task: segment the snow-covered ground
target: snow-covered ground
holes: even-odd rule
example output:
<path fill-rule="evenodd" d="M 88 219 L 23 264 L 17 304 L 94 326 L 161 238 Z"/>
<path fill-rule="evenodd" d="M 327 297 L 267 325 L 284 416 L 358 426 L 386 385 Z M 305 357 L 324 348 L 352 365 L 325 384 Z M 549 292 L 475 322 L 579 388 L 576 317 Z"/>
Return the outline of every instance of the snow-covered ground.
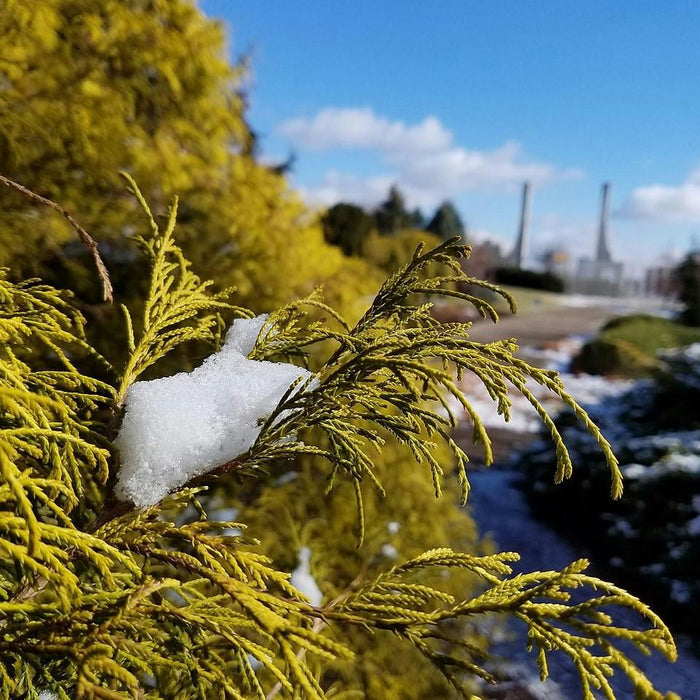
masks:
<path fill-rule="evenodd" d="M 562 306 L 574 308 L 601 307 L 609 308 L 612 312 L 622 315 L 637 313 L 647 313 L 667 317 L 676 316 L 681 307 L 677 302 L 656 297 L 627 296 L 623 297 L 613 297 L 573 294 L 556 295 L 557 302 Z"/>
<path fill-rule="evenodd" d="M 491 469 L 471 473 L 470 509 L 483 534 L 491 534 L 501 551 L 518 551 L 522 556 L 518 571 L 558 569 L 580 557 L 573 547 L 549 527 L 534 518 L 524 496 L 515 484 L 521 473 L 510 469 Z M 533 697 L 551 700 L 566 700 L 580 697 L 580 685 L 573 667 L 564 655 L 550 655 L 550 681 L 544 684 L 539 682 L 534 654 L 526 652 L 526 630 L 523 624 L 513 626 L 511 639 L 499 641 L 493 651 L 504 658 L 504 669 L 519 688 L 526 688 Z M 583 342 L 583 338 L 571 338 L 552 348 L 541 349 L 523 348 L 521 354 L 539 365 L 560 371 L 566 388 L 578 402 L 611 413 L 624 401 L 600 401 L 608 397 L 618 397 L 628 390 L 633 382 L 611 380 L 607 378 L 566 374 L 570 360 Z M 672 665 L 658 655 L 646 657 L 629 650 L 630 654 L 660 691 L 673 690 L 684 698 L 700 698 L 700 661 L 692 653 L 688 642 L 678 638 L 679 660 Z M 467 378 L 461 386 L 488 428 L 508 428 L 518 433 L 531 433 L 540 430 L 541 422 L 528 402 L 514 392 L 511 420 L 506 425 L 489 396 L 476 380 Z M 650 479 L 669 470 L 692 471 L 700 470 L 700 458 L 695 454 L 675 454 L 673 459 L 665 459 L 650 467 L 625 466 L 626 477 L 633 479 Z M 682 449 L 694 447 L 700 438 L 700 431 L 635 438 L 627 442 L 629 447 L 637 439 L 639 451 L 681 444 Z M 556 412 L 560 403 L 545 390 L 533 383 L 531 388 L 539 400 L 551 411 Z M 628 681 L 621 675 L 612 683 L 618 698 L 630 698 L 634 695 Z M 622 610 L 617 620 L 620 625 L 633 627 L 638 622 L 633 612 Z M 689 527 L 697 527 L 700 534 L 700 499 L 697 500 L 697 520 L 691 520 Z M 606 414 L 607 422 L 616 423 L 615 416 Z M 644 384 L 639 384 L 639 390 L 644 391 Z"/>
<path fill-rule="evenodd" d="M 560 372 L 565 388 L 580 404 L 595 404 L 605 397 L 620 395 L 630 387 L 632 382 L 628 380 L 613 380 L 604 377 L 582 374 L 568 374 L 567 370 L 573 356 L 586 340 L 581 336 L 575 336 L 559 343 L 556 347 L 543 349 L 524 347 L 520 349 L 519 355 L 546 369 L 554 369 Z M 481 382 L 473 375 L 465 374 L 460 386 L 487 429 L 494 428 L 506 429 L 518 433 L 534 433 L 540 430 L 542 423 L 534 408 L 517 390 L 513 389 L 510 395 L 512 406 L 509 422 L 505 422 L 504 417 L 498 413 L 497 406 Z M 560 399 L 549 390 L 531 380 L 526 384 L 535 397 L 551 412 L 556 412 L 562 405 Z M 457 416 L 464 414 L 455 399 L 451 399 L 450 405 Z"/>
<path fill-rule="evenodd" d="M 469 500 L 469 507 L 482 532 L 492 536 L 501 551 L 518 551 L 522 557 L 517 566 L 519 571 L 557 569 L 581 557 L 574 548 L 560 537 L 556 532 L 533 517 L 523 495 L 515 485 L 519 475 L 517 471 L 492 469 L 469 474 L 472 485 Z M 522 678 L 526 668 L 529 672 L 525 679 L 527 690 L 538 688 L 549 695 L 534 696 L 556 700 L 573 700 L 580 697 L 580 684 L 572 665 L 563 654 L 550 654 L 550 668 L 551 680 L 543 684 L 538 681 L 535 655 L 526 651 L 526 631 L 524 625 L 513 625 L 513 638 L 496 644 L 492 651 L 508 660 L 507 670 Z M 692 653 L 686 641 L 677 639 L 679 654 L 678 662 L 671 664 L 657 654 L 647 657 L 640 654 L 632 656 L 660 691 L 673 690 L 686 700 L 697 698 L 700 687 L 700 661 Z M 621 676 L 612 683 L 620 700 L 634 696 L 627 680 Z M 636 615 L 623 609 L 616 619 L 620 625 L 634 626 L 637 622 Z"/>

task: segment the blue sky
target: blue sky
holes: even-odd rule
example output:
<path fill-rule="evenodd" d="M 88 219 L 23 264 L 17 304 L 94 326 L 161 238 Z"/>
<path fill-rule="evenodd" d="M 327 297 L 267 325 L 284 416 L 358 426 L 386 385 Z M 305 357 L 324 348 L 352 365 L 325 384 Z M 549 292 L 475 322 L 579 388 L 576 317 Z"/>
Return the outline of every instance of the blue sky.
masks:
<path fill-rule="evenodd" d="M 573 2 L 568 0 L 416 1 L 367 1 L 205 0 L 199 4 L 208 15 L 224 19 L 230 30 L 232 55 L 251 51 L 253 72 L 250 88 L 250 121 L 261 137 L 264 156 L 279 159 L 294 151 L 297 156 L 292 182 L 312 204 L 326 204 L 341 199 L 371 205 L 383 197 L 390 182 L 396 182 L 410 201 L 428 212 L 443 198 L 452 198 L 476 237 L 491 236 L 510 245 L 516 231 L 521 181 L 533 180 L 532 253 L 554 244 L 568 248 L 574 256 L 592 253 L 601 181 L 612 182 L 612 249 L 616 257 L 631 261 L 636 269 L 673 251 L 683 253 L 700 225 L 700 2 L 630 0 Z"/>

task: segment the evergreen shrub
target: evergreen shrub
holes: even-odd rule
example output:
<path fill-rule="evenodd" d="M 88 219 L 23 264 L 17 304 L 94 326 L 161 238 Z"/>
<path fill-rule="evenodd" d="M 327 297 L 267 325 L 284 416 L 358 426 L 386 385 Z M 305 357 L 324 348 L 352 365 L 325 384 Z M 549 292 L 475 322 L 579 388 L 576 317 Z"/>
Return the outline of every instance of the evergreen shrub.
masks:
<path fill-rule="evenodd" d="M 144 308 L 123 310 L 129 358 L 124 367 L 112 367 L 84 337 L 85 323 L 69 294 L 33 280 L 14 282 L 0 276 L 0 697 L 7 698 L 191 698 L 343 698 L 368 696 L 345 681 L 342 664 L 351 664 L 360 644 L 387 636 L 434 665 L 456 696 L 472 697 L 476 679 L 492 680 L 485 646 L 461 635 L 462 626 L 502 612 L 523 621 L 543 681 L 551 652 L 567 654 L 581 682 L 583 698 L 614 697 L 608 678 L 616 672 L 628 676 L 640 697 L 662 698 L 626 654 L 625 643 L 675 659 L 675 645 L 667 627 L 647 606 L 618 587 L 588 574 L 586 560 L 575 561 L 561 570 L 511 574 L 517 553 L 465 553 L 441 546 L 395 562 L 370 576 L 360 569 L 342 590 L 313 602 L 290 583 L 289 576 L 247 538 L 235 515 L 214 519 L 213 487 L 255 483 L 269 472 L 311 458 L 322 466 L 325 484 L 310 479 L 306 486 L 356 503 L 355 532 L 345 531 L 359 549 L 373 534 L 368 501 L 403 487 L 404 474 L 394 473 L 382 483 L 373 456 L 398 442 L 430 476 L 435 497 L 454 480 L 463 503 L 468 497 L 467 455 L 450 434 L 457 420 L 445 396 L 452 395 L 472 422 L 474 442 L 490 462 L 490 438 L 455 378 L 472 371 L 488 389 L 506 419 L 511 388 L 528 398 L 540 415 L 556 448 L 555 481 L 570 477 L 573 465 L 559 430 L 527 387 L 534 380 L 562 398 L 595 441 L 607 463 L 613 498 L 622 494 L 621 473 L 607 440 L 566 391 L 556 373 L 535 368 L 519 359 L 512 339 L 480 344 L 470 339 L 468 324 L 437 322 L 422 298 L 446 295 L 474 304 L 482 315 L 498 318 L 489 303 L 458 290 L 461 283 L 484 285 L 461 271 L 469 249 L 452 239 L 426 252 L 419 246 L 409 262 L 388 278 L 360 320 L 351 327 L 316 294 L 276 310 L 265 320 L 247 359 L 312 365 L 313 376 L 293 384 L 258 428 L 250 449 L 183 483 L 160 501 L 138 509 L 115 494 L 121 459 L 114 443 L 130 393 L 170 353 L 189 341 L 220 346 L 224 318 L 252 316 L 246 309 L 234 307 L 195 275 L 174 239 L 177 202 L 160 226 L 132 180 L 128 186 L 144 211 L 147 231 L 133 238 L 151 268 Z M 466 573 L 481 586 L 467 597 L 449 591 L 441 572 Z M 613 618 L 621 605 L 639 614 L 639 629 L 620 628 Z M 434 263 L 447 268 L 449 274 L 427 278 L 423 272 Z M 453 456 L 438 462 L 435 449 Z"/>

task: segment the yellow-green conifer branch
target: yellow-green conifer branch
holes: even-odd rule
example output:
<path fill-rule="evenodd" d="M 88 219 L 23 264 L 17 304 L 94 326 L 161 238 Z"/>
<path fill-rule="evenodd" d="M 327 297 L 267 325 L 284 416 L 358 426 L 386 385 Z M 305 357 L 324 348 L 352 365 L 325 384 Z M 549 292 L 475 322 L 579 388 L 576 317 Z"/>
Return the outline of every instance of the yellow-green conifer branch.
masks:
<path fill-rule="evenodd" d="M 396 639 L 436 667 L 457 696 L 473 697 L 476 679 L 492 681 L 486 646 L 452 631 L 494 613 L 506 613 L 525 621 L 542 679 L 547 678 L 547 656 L 558 649 L 568 655 L 580 678 L 584 697 L 615 697 L 608 680 L 612 672 L 626 674 L 643 697 L 663 698 L 617 645 L 623 640 L 673 659 L 676 649 L 667 627 L 647 606 L 617 587 L 587 574 L 583 559 L 561 570 L 513 575 L 510 564 L 518 554 L 461 553 L 447 547 L 432 549 L 369 578 L 360 570 L 348 588 L 315 606 L 290 584 L 288 575 L 245 536 L 245 523 L 210 520 L 210 486 L 226 483 L 230 470 L 254 480 L 286 460 L 312 460 L 343 497 L 354 492 L 358 504 L 357 537 L 375 537 L 368 514 L 376 491 L 390 501 L 412 474 L 379 471 L 376 455 L 402 444 L 431 480 L 435 493 L 452 488 L 451 464 L 455 465 L 462 498 L 468 497 L 467 453 L 449 434 L 456 421 L 444 397 L 453 394 L 474 424 L 474 437 L 490 460 L 489 436 L 454 377 L 470 371 L 482 382 L 506 418 L 512 389 L 524 394 L 551 428 L 560 464 L 554 478 L 566 478 L 573 468 L 564 441 L 524 382 L 530 378 L 564 399 L 599 443 L 611 469 L 614 496 L 621 492 L 619 468 L 607 442 L 553 373 L 537 369 L 513 356 L 518 347 L 512 340 L 481 345 L 470 339 L 470 325 L 435 321 L 424 298 L 446 294 L 474 304 L 483 315 L 495 316 L 490 306 L 460 291 L 460 283 L 475 283 L 461 269 L 470 251 L 452 239 L 427 252 L 419 249 L 408 264 L 388 279 L 358 324 L 347 324 L 315 293 L 270 315 L 249 357 L 308 364 L 315 376 L 292 385 L 261 429 L 250 450 L 150 507 L 137 509 L 127 503 L 115 504 L 111 486 L 120 464 L 111 441 L 124 398 L 143 372 L 183 343 L 194 340 L 217 343 L 221 312 L 251 315 L 228 304 L 225 293 L 215 294 L 192 272 L 174 237 L 176 205 L 162 231 L 132 181 L 131 189 L 146 214 L 151 232 L 137 242 L 152 268 L 145 308 L 127 313 L 129 356 L 123 376 L 112 384 L 87 372 L 99 353 L 83 340 L 84 319 L 73 309 L 69 296 L 33 281 L 14 284 L 0 277 L 0 698 L 33 698 L 48 690 L 60 698 L 232 698 L 265 700 L 276 695 L 323 700 L 339 690 L 322 672 L 327 665 L 354 663 L 353 635 L 370 631 Z M 439 571 L 461 573 L 481 582 L 476 593 L 461 597 L 447 590 Z M 614 608 L 623 606 L 638 614 L 639 630 L 615 625 Z M 571 601 L 571 589 L 591 588 L 589 596 Z M 324 483 L 308 482 L 323 500 Z M 428 279 L 427 268 L 449 270 Z M 452 452 L 452 464 L 435 456 Z"/>

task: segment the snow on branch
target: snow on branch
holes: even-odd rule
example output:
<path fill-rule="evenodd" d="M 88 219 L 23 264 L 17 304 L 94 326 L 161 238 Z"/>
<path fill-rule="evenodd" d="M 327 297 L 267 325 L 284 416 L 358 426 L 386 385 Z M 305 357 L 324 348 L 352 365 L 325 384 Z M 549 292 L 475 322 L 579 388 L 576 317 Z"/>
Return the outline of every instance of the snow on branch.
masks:
<path fill-rule="evenodd" d="M 238 319 L 232 324 L 222 348 L 193 371 L 155 380 L 134 382 L 126 394 L 124 419 L 115 444 L 120 451 L 121 461 L 116 490 L 117 495 L 141 507 L 155 504 L 169 492 L 247 451 L 256 440 L 263 422 L 273 411 L 290 386 L 297 380 L 311 377 L 308 371 L 290 364 L 247 359 L 266 319 L 265 315 L 250 319 Z"/>

